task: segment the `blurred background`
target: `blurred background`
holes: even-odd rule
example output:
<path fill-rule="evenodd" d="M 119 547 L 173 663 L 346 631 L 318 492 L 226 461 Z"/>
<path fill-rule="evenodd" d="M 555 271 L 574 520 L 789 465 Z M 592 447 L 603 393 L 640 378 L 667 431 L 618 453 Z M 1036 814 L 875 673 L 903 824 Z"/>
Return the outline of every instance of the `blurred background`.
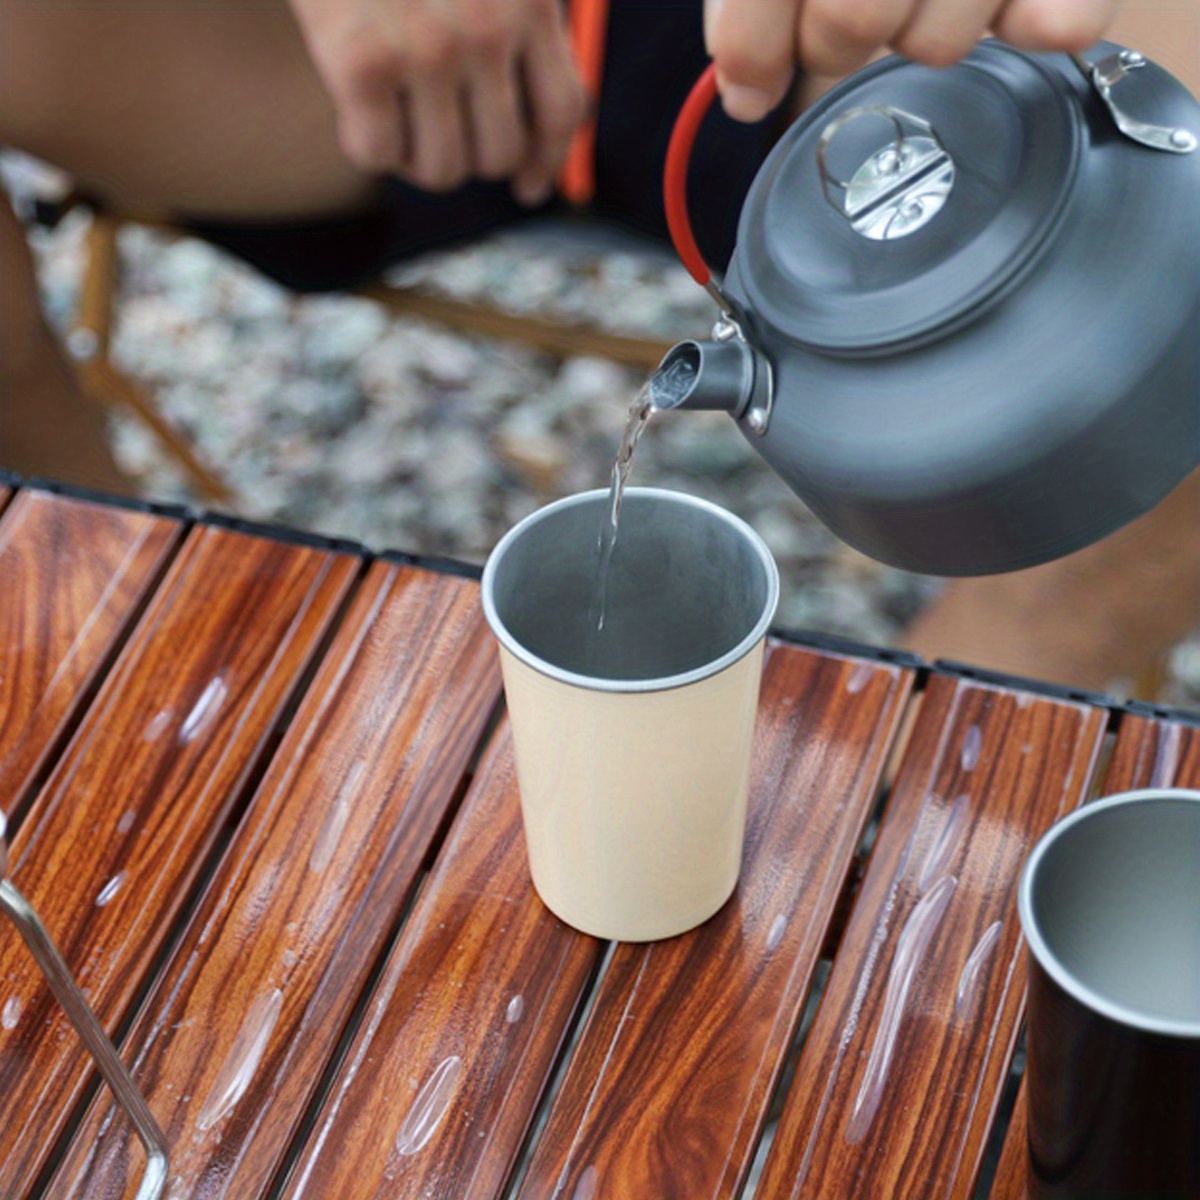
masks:
<path fill-rule="evenodd" d="M 559 359 L 505 341 L 466 335 L 411 316 L 397 317 L 369 300 L 341 295 L 297 297 L 205 243 L 130 225 L 120 232 L 121 292 L 113 343 L 114 363 L 153 391 L 160 410 L 233 491 L 230 509 L 240 516 L 360 541 L 374 550 L 397 549 L 481 563 L 504 530 L 539 505 L 567 493 L 606 485 L 627 412 L 645 373 L 591 356 Z M 772 548 L 784 576 L 778 627 L 835 634 L 875 645 L 889 645 L 938 588 L 938 581 L 881 566 L 836 541 L 754 454 L 725 414 L 665 414 L 651 421 L 635 456 L 630 484 L 672 487 L 713 500 L 747 519 Z M 494 302 L 509 311 L 550 315 L 664 341 L 708 334 L 715 315 L 712 302 L 665 249 L 551 221 L 404 264 L 388 279 L 443 295 Z M 31 231 L 47 311 L 65 332 L 78 306 L 86 212 L 72 212 L 54 228 Z M 112 429 L 118 459 L 152 499 L 198 501 L 156 438 L 143 426 L 115 414 Z M 1172 654 L 1160 701 L 1200 709 L 1200 631 Z M 21 193 L 24 166 L 9 155 L 1 164 L 10 190 Z"/>

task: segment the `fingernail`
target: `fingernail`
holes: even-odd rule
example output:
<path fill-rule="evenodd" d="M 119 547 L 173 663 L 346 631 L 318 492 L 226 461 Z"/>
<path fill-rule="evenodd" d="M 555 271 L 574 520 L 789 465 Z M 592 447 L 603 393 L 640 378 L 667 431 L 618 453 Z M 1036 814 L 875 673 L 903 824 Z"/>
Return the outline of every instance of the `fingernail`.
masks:
<path fill-rule="evenodd" d="M 736 120 L 749 123 L 759 121 L 768 114 L 775 105 L 774 96 L 760 89 L 738 85 L 726 85 L 721 92 L 723 106 L 728 115 Z"/>

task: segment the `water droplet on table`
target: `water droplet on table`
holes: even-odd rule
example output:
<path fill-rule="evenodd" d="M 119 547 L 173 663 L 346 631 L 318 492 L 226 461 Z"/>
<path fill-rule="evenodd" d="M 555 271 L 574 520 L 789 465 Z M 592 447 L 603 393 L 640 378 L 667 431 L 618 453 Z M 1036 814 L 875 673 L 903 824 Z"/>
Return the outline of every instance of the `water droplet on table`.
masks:
<path fill-rule="evenodd" d="M 961 767 L 964 772 L 971 772 L 978 763 L 982 751 L 983 739 L 982 731 L 977 724 L 972 724 L 966 733 L 961 753 Z"/>
<path fill-rule="evenodd" d="M 351 767 L 325 817 L 310 854 L 309 867 L 315 873 L 321 873 L 328 867 L 333 858 L 351 814 L 352 805 L 367 765 L 364 760 L 358 760 Z"/>
<path fill-rule="evenodd" d="M 874 676 L 876 669 L 875 664 L 868 662 L 860 662 L 854 668 L 846 681 L 846 691 L 850 694 L 856 694 L 863 690 Z"/>
<path fill-rule="evenodd" d="M 846 1131 L 845 1140 L 855 1145 L 864 1138 L 879 1108 L 896 1048 L 907 1002 L 931 940 L 942 920 L 958 883 L 954 876 L 943 876 L 917 903 L 899 936 L 886 990 L 882 1013 L 864 1077 Z"/>
<path fill-rule="evenodd" d="M 397 1134 L 395 1145 L 398 1154 L 408 1156 L 417 1153 L 427 1144 L 446 1113 L 461 1074 L 463 1060 L 457 1055 L 447 1057 L 436 1068 L 418 1093 Z"/>
<path fill-rule="evenodd" d="M 252 1005 L 228 1055 L 219 1071 L 212 1090 L 204 1104 L 197 1120 L 197 1130 L 204 1132 L 221 1120 L 245 1094 L 261 1061 L 280 1015 L 282 1006 L 282 992 L 277 988 L 256 999 Z"/>
<path fill-rule="evenodd" d="M 588 1165 L 582 1172 L 572 1195 L 572 1200 L 595 1200 L 598 1186 L 598 1176 L 597 1169 L 592 1165 Z"/>
<path fill-rule="evenodd" d="M 918 883 L 918 890 L 923 893 L 933 881 L 947 874 L 950 866 L 970 825 L 970 796 L 963 792 L 947 809 L 941 830 L 928 855 Z"/>
<path fill-rule="evenodd" d="M 23 1009 L 23 1004 L 19 997 L 12 996 L 5 1003 L 0 1013 L 0 1027 L 6 1030 L 13 1030 L 19 1022 Z"/>
<path fill-rule="evenodd" d="M 1002 928 L 1002 921 L 995 921 L 987 929 L 971 953 L 961 973 L 956 994 L 955 1015 L 961 1020 L 966 1020 L 972 1013 L 984 964 L 996 947 Z"/>
<path fill-rule="evenodd" d="M 127 872 L 121 871 L 108 880 L 98 895 L 95 901 L 96 907 L 105 907 L 114 899 L 124 885 L 127 879 Z"/>
<path fill-rule="evenodd" d="M 782 941 L 787 925 L 787 917 L 783 914 L 778 914 L 774 919 L 768 933 L 766 946 L 768 953 L 776 950 Z"/>
<path fill-rule="evenodd" d="M 210 681 L 192 709 L 184 720 L 179 731 L 178 740 L 185 744 L 193 741 L 213 723 L 228 694 L 228 686 L 223 675 L 219 674 Z"/>
<path fill-rule="evenodd" d="M 143 741 L 152 742 L 156 740 L 165 732 L 173 717 L 173 711 L 168 708 L 159 711 L 148 724 L 143 734 Z"/>

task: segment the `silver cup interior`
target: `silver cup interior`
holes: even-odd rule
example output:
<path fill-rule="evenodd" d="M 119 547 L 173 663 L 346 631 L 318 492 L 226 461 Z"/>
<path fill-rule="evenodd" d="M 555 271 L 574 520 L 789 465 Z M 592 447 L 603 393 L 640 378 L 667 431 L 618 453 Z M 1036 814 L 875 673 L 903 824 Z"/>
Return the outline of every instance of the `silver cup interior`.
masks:
<path fill-rule="evenodd" d="M 1137 794 L 1087 807 L 1049 834 L 1031 860 L 1022 901 L 1022 917 L 1033 952 L 1064 983 L 1109 1015 L 1140 1025 L 1145 1022 L 1192 1023 L 1200 1034 L 1200 792 L 1174 795 Z"/>
<path fill-rule="evenodd" d="M 629 489 L 625 495 L 603 603 L 604 625 L 600 630 L 600 538 L 608 507 L 608 491 L 585 493 L 542 509 L 509 533 L 492 555 L 484 574 L 484 600 L 493 629 L 511 651 L 548 673 L 630 685 L 667 682 L 674 687 L 711 672 L 748 651 L 766 631 L 777 601 L 779 576 L 764 544 L 744 523 L 711 504 L 681 494 L 653 489 Z"/>

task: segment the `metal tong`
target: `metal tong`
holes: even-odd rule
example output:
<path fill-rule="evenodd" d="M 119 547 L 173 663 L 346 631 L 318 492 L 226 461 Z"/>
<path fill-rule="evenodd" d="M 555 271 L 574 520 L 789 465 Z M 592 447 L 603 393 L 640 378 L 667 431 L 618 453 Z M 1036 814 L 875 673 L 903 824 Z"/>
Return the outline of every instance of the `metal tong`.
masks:
<path fill-rule="evenodd" d="M 62 1007 L 94 1059 L 102 1075 L 133 1124 L 147 1154 L 147 1165 L 135 1200 L 161 1200 L 168 1174 L 168 1155 L 165 1137 L 115 1049 L 36 912 L 10 880 L 6 816 L 0 809 L 0 907 L 13 921 Z"/>

